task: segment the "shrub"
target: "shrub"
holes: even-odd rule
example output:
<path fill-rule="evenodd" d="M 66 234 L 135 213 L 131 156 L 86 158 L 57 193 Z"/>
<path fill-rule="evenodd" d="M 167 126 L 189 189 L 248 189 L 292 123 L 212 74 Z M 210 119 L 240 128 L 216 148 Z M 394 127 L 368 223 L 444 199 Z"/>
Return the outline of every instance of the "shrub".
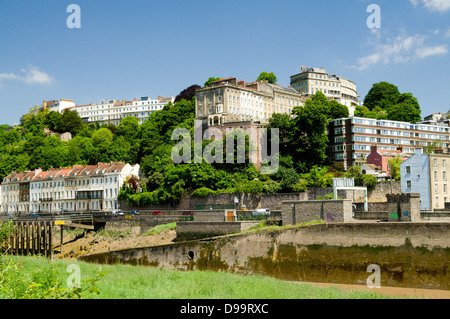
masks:
<path fill-rule="evenodd" d="M 209 194 L 213 194 L 216 192 L 206 187 L 201 187 L 203 188 L 196 189 L 196 190 L 192 192 L 191 196 L 196 197 L 200 197 L 204 198 L 208 197 Z"/>

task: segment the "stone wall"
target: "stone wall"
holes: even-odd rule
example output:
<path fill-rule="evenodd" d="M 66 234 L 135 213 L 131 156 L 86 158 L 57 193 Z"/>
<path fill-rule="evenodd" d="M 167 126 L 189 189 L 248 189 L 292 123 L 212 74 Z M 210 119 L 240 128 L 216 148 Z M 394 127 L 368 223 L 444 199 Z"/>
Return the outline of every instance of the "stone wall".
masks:
<path fill-rule="evenodd" d="M 420 194 L 413 194 L 410 193 L 406 194 L 387 194 L 387 201 L 389 217 L 389 221 L 395 221 L 408 222 L 410 221 L 417 222 L 421 220 L 420 209 Z"/>
<path fill-rule="evenodd" d="M 132 219 L 125 219 L 124 216 L 118 216 L 116 217 L 112 217 L 107 220 L 105 225 L 105 229 L 116 230 L 128 229 L 134 227 L 140 227 L 142 232 L 144 232 L 151 228 L 152 228 L 158 225 L 171 223 L 178 222 L 179 218 L 178 217 L 158 216 L 132 216 Z"/>
<path fill-rule="evenodd" d="M 130 211 L 136 209 L 143 211 L 162 210 L 194 210 L 217 209 L 224 209 L 229 208 L 238 209 L 242 206 L 249 210 L 254 210 L 260 208 L 267 208 L 273 211 L 280 211 L 282 201 L 297 201 L 316 200 L 319 196 L 323 197 L 334 192 L 332 187 L 325 188 L 310 188 L 307 192 L 301 193 L 273 194 L 253 194 L 233 193 L 211 194 L 207 198 L 192 197 L 188 194 L 185 194 L 178 205 L 174 207 L 167 205 L 132 207 L 127 205 L 125 201 L 120 201 L 121 209 L 125 211 Z M 368 202 L 387 202 L 386 194 L 401 194 L 400 182 L 382 182 L 377 184 L 373 191 L 368 192 Z M 338 193 L 339 198 L 352 200 L 355 204 L 364 202 L 364 192 L 361 190 L 339 190 Z M 235 204 L 235 198 L 238 199 L 239 204 Z"/>
<path fill-rule="evenodd" d="M 118 263 L 159 267 L 182 270 L 208 270 L 267 275 L 286 280 L 364 285 L 369 275 L 366 268 L 373 263 L 379 265 L 381 270 L 381 285 L 385 286 L 434 289 L 450 289 L 450 273 L 447 268 L 450 257 L 450 223 L 340 223 L 309 226 L 219 237 L 155 247 L 139 248 L 80 257 L 81 261 L 111 264 Z"/>
<path fill-rule="evenodd" d="M 259 221 L 240 221 L 236 222 L 177 222 L 177 242 L 218 236 L 230 234 L 234 234 L 239 233 L 259 224 Z"/>
<path fill-rule="evenodd" d="M 208 211 L 196 211 L 194 215 L 194 221 L 197 222 L 224 222 L 225 220 L 225 210 L 212 210 Z"/>
<path fill-rule="evenodd" d="M 328 222 L 347 222 L 352 220 L 352 200 L 327 200 L 325 201 L 284 201 L 282 207 L 282 215 L 283 225 L 294 225 L 312 221 L 322 220 Z"/>

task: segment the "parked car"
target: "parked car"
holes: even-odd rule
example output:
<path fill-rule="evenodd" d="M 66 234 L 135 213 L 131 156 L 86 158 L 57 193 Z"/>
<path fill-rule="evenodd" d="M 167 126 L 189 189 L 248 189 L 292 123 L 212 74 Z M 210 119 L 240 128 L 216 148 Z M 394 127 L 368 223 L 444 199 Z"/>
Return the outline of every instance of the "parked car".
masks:
<path fill-rule="evenodd" d="M 112 215 L 124 215 L 124 213 L 120 210 L 116 210 L 112 212 Z"/>
<path fill-rule="evenodd" d="M 258 209 L 252 212 L 252 216 L 270 216 L 270 209 Z"/>
<path fill-rule="evenodd" d="M 159 211 L 153 211 L 152 215 L 163 215 L 163 213 Z"/>
<path fill-rule="evenodd" d="M 132 215 L 139 215 L 140 213 L 140 211 L 134 210 L 129 213 Z"/>
<path fill-rule="evenodd" d="M 30 217 L 39 217 L 39 215 L 37 214 L 30 214 Z"/>
<path fill-rule="evenodd" d="M 193 212 L 189 211 L 184 211 L 183 210 L 182 215 L 193 215 Z"/>

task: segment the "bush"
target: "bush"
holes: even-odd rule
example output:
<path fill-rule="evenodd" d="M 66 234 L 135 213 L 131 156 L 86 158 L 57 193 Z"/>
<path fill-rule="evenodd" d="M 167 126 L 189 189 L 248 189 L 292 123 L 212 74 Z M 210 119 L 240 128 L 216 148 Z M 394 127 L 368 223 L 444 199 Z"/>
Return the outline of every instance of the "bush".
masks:
<path fill-rule="evenodd" d="M 200 197 L 204 198 L 208 197 L 209 194 L 213 194 L 216 192 L 206 187 L 201 187 L 203 188 L 196 189 L 196 190 L 192 192 L 191 196 L 196 197 Z"/>
<path fill-rule="evenodd" d="M 305 179 L 300 179 L 300 182 L 293 185 L 292 186 L 292 190 L 295 192 L 306 192 L 308 189 L 308 181 Z"/>

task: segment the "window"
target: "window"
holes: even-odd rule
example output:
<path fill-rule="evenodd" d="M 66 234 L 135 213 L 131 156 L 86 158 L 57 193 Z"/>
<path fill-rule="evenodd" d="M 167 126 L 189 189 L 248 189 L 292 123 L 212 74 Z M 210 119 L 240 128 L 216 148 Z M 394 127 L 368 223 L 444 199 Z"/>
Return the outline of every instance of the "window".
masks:
<path fill-rule="evenodd" d="M 411 181 L 409 179 L 407 182 L 407 186 L 406 187 L 407 189 L 411 189 L 412 187 Z"/>
<path fill-rule="evenodd" d="M 447 180 L 446 175 L 446 171 L 443 171 L 443 180 L 446 181 Z"/>
<path fill-rule="evenodd" d="M 437 171 L 434 171 L 434 180 L 437 181 L 438 179 L 437 175 Z"/>
<path fill-rule="evenodd" d="M 434 167 L 438 166 L 437 165 L 437 159 L 434 159 Z"/>
<path fill-rule="evenodd" d="M 446 167 L 446 161 L 444 158 L 442 161 L 442 166 L 445 167 Z"/>
<path fill-rule="evenodd" d="M 447 184 L 444 184 L 443 187 L 444 193 L 447 193 Z"/>
<path fill-rule="evenodd" d="M 410 166 L 406 166 L 406 174 L 411 174 L 411 167 Z"/>

